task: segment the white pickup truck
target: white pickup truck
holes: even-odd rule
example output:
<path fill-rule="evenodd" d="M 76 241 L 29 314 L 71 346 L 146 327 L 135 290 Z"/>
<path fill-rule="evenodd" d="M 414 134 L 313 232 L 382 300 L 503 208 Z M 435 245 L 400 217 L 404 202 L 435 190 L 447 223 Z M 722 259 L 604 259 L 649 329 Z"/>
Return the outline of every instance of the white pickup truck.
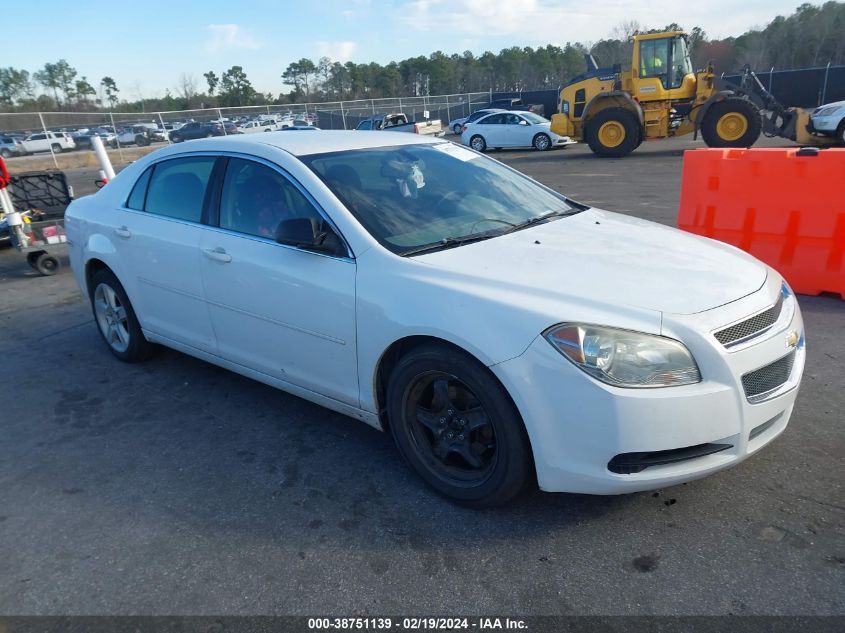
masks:
<path fill-rule="evenodd" d="M 264 119 L 262 120 L 249 121 L 239 126 L 241 133 L 246 134 L 261 132 L 267 132 L 276 131 L 280 129 L 276 119 Z"/>
<path fill-rule="evenodd" d="M 20 143 L 20 152 L 28 154 L 39 152 L 46 152 L 51 150 L 56 153 L 59 153 L 66 150 L 75 150 L 76 144 L 70 134 L 63 132 L 41 132 L 32 134 Z"/>
<path fill-rule="evenodd" d="M 378 115 L 360 121 L 355 130 L 378 130 L 404 132 L 414 133 L 433 136 L 442 136 L 445 134 L 440 120 L 428 120 L 419 122 L 409 121 L 408 117 L 403 113 L 392 113 L 394 114 Z"/>

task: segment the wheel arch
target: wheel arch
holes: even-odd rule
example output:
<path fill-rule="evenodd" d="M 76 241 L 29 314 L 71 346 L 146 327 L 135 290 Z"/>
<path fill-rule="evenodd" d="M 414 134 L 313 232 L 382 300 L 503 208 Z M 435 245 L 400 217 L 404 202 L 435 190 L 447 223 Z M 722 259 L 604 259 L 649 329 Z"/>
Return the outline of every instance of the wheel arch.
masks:
<path fill-rule="evenodd" d="M 372 377 L 373 400 L 376 406 L 376 410 L 383 430 L 389 430 L 389 422 L 386 415 L 386 396 L 388 382 L 393 369 L 403 357 L 416 348 L 426 345 L 440 345 L 466 355 L 474 360 L 484 367 L 508 395 L 516 410 L 521 414 L 515 400 L 511 395 L 507 388 L 489 368 L 489 363 L 484 361 L 478 354 L 474 353 L 465 346 L 438 336 L 429 334 L 414 334 L 404 336 L 394 341 L 383 351 L 375 365 Z"/>
<path fill-rule="evenodd" d="M 596 114 L 605 109 L 615 107 L 620 107 L 630 111 L 637 116 L 640 126 L 644 125 L 644 116 L 642 108 L 626 91 L 611 91 L 597 94 L 586 104 L 582 116 L 582 120 L 584 128 Z"/>
<path fill-rule="evenodd" d="M 694 139 L 696 139 L 701 127 L 701 123 L 704 119 L 709 109 L 716 103 L 723 101 L 727 98 L 740 95 L 732 90 L 722 90 L 712 95 L 699 107 L 692 110 L 697 113 L 693 120 L 694 124 Z"/>

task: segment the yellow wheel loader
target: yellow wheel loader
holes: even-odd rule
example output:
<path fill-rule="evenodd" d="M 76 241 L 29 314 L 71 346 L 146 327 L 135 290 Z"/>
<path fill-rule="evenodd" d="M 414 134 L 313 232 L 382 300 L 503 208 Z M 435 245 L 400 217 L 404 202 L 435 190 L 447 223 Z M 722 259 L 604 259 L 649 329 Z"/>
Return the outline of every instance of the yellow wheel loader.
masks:
<path fill-rule="evenodd" d="M 738 83 L 730 83 L 716 76 L 711 65 L 704 71 L 693 72 L 688 50 L 686 34 L 682 32 L 661 32 L 633 36 L 631 68 L 599 68 L 592 56 L 587 54 L 587 71 L 570 82 L 560 93 L 559 113 L 552 115 L 551 132 L 586 142 L 595 154 L 606 157 L 624 157 L 646 140 L 699 132 L 709 147 L 750 147 L 762 134 L 783 137 L 805 145 L 826 145 L 834 141 L 813 134 L 808 111 L 796 108 L 785 108 L 778 103 L 749 68 L 745 68 Z"/>

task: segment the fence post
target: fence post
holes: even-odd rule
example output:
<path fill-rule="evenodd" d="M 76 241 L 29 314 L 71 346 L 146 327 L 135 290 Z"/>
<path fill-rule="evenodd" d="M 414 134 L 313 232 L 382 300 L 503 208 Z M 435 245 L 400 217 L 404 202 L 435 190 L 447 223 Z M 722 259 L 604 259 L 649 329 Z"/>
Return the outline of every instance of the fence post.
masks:
<path fill-rule="evenodd" d="M 370 99 L 371 103 L 372 114 L 375 115 L 376 113 L 376 111 L 374 103 L 374 99 Z"/>
<path fill-rule="evenodd" d="M 124 159 L 122 152 L 122 148 L 119 139 L 119 134 L 115 124 L 115 123 L 112 111 L 109 114 L 112 126 L 115 133 L 115 142 L 117 146 L 119 157 L 122 163 Z"/>
<path fill-rule="evenodd" d="M 467 96 L 467 109 L 466 116 L 468 117 L 472 112 L 472 106 L 470 93 L 467 93 L 466 98 Z"/>
<path fill-rule="evenodd" d="M 41 112 L 39 112 L 39 117 L 45 136 L 45 141 L 47 141 L 50 148 L 51 155 L 56 169 L 60 169 L 59 168 L 53 147 L 53 145 L 48 137 L 48 132 Z"/>
<path fill-rule="evenodd" d="M 768 89 L 771 94 L 772 87 L 773 75 L 774 70 L 774 66 L 772 66 L 770 70 L 770 78 L 769 87 Z"/>
<path fill-rule="evenodd" d="M 829 70 L 831 63 L 830 60 L 826 67 L 825 77 L 823 87 L 821 101 L 818 105 L 820 106 L 825 104 L 826 100 L 826 91 L 828 80 Z"/>
<path fill-rule="evenodd" d="M 343 124 L 343 129 L 346 130 L 347 128 L 345 112 L 344 105 L 343 101 L 340 101 L 340 105 Z"/>
<path fill-rule="evenodd" d="M 226 130 L 225 123 L 223 120 L 222 113 L 220 109 L 218 108 L 217 110 L 220 123 L 221 127 L 222 127 L 224 136 L 227 136 L 227 132 Z"/>

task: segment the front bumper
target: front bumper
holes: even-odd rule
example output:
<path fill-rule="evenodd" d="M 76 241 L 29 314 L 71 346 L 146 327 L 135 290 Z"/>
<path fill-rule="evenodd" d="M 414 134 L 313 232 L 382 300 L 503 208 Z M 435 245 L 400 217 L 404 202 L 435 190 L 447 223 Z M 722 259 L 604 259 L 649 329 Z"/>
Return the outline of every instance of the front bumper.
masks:
<path fill-rule="evenodd" d="M 826 135 L 834 135 L 843 118 L 843 114 L 841 113 L 824 116 L 811 116 L 810 120 L 813 130 L 818 133 Z"/>
<path fill-rule="evenodd" d="M 569 362 L 542 337 L 538 337 L 521 356 L 490 367 L 513 397 L 523 417 L 532 444 L 539 486 L 547 491 L 599 494 L 618 494 L 666 487 L 699 478 L 737 464 L 766 445 L 785 430 L 793 408 L 805 362 L 802 318 L 794 297 L 788 298 L 790 313 L 770 331 L 733 350 L 725 349 L 711 334 L 714 330 L 772 304 L 778 292 L 770 281 L 760 292 L 733 303 L 704 313 L 664 318 L 664 334 L 683 341 L 695 356 L 702 374 L 702 382 L 686 386 L 651 389 L 626 389 L 613 387 L 593 379 Z M 767 365 L 793 350 L 795 355 L 788 382 L 762 402 L 750 403 L 744 391 L 741 376 Z M 639 458 L 638 454 L 656 454 L 659 458 L 642 470 L 615 467 L 619 462 Z M 800 342 L 793 349 L 786 344 L 787 332 L 800 332 Z M 719 451 L 694 450 L 678 454 L 678 449 L 691 449 L 708 445 L 720 445 Z M 659 459 L 666 455 L 683 459 Z"/>

